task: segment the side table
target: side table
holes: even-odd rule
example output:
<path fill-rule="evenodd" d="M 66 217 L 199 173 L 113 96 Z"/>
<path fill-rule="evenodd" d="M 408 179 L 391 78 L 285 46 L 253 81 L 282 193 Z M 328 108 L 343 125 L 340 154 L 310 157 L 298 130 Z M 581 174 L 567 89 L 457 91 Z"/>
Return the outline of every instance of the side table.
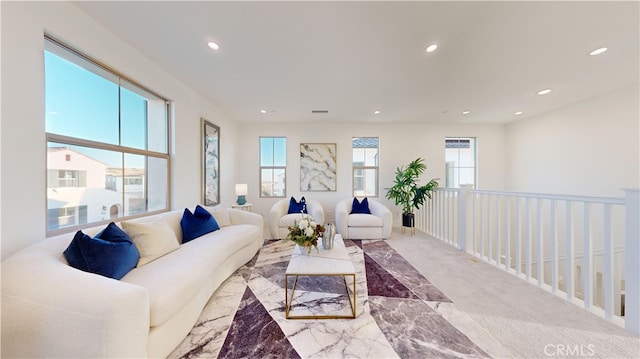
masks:
<path fill-rule="evenodd" d="M 232 207 L 232 208 L 252 212 L 252 204 L 250 203 L 246 203 L 242 205 L 237 204 L 233 204 Z"/>

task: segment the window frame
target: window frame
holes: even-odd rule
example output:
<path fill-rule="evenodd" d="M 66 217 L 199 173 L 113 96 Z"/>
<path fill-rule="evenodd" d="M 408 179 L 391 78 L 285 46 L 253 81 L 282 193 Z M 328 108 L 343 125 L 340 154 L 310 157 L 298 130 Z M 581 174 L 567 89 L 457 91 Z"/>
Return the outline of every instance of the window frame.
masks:
<path fill-rule="evenodd" d="M 356 173 L 357 170 L 363 170 L 363 173 L 369 170 L 375 170 L 375 194 L 371 195 L 365 194 L 364 197 L 379 198 L 379 178 L 380 156 L 380 137 L 374 136 L 353 136 L 352 139 L 352 156 L 351 160 L 352 164 L 352 197 L 363 197 L 362 195 L 356 195 L 355 191 Z M 353 152 L 356 148 L 353 145 L 353 140 L 357 138 L 373 138 L 377 139 L 377 146 L 376 148 L 377 152 L 376 157 L 377 155 L 377 166 L 365 166 L 367 165 L 358 166 L 354 165 L 353 156 Z M 366 174 L 361 177 L 364 178 L 366 182 Z M 372 148 L 371 146 L 366 148 Z M 366 189 L 366 183 L 364 188 Z"/>
<path fill-rule="evenodd" d="M 287 136 L 259 136 L 258 144 L 259 174 L 259 198 L 287 198 Z M 285 163 L 283 166 L 262 166 L 262 139 L 271 139 L 275 141 L 275 139 L 284 139 L 285 143 L 285 155 L 284 159 Z M 263 180 L 262 176 L 263 170 L 284 170 L 284 176 L 283 181 L 284 185 L 283 194 L 280 196 L 275 196 L 271 195 L 267 196 L 263 194 L 262 185 L 263 187 Z M 274 147 L 273 154 L 275 154 L 275 146 Z M 275 165 L 275 160 L 271 163 Z M 275 155 L 273 156 L 275 159 Z"/>
<path fill-rule="evenodd" d="M 453 170 L 458 172 L 457 177 L 458 181 L 457 183 L 457 187 L 451 187 L 454 188 L 461 188 L 463 184 L 460 184 L 460 169 L 473 169 L 473 177 L 474 181 L 472 189 L 478 189 L 478 165 L 477 142 L 477 137 L 470 137 L 452 136 L 450 137 L 445 137 L 445 184 L 449 183 L 449 169 L 453 169 Z M 449 167 L 446 159 L 447 141 L 451 140 L 470 140 L 470 148 L 473 148 L 473 166 L 455 166 Z M 457 159 L 460 164 L 460 147 L 457 147 L 458 152 Z"/>
<path fill-rule="evenodd" d="M 148 170 L 148 157 L 158 158 L 166 161 L 166 171 L 165 208 L 151 211 L 90 222 L 88 220 L 84 223 L 81 221 L 77 224 L 60 228 L 50 229 L 48 215 L 45 223 L 46 237 L 49 237 L 72 232 L 83 229 L 107 224 L 113 221 L 120 221 L 149 216 L 170 211 L 171 207 L 171 171 L 172 167 L 170 151 L 171 147 L 171 101 L 161 96 L 116 70 L 81 52 L 61 41 L 45 33 L 44 38 L 45 45 L 44 50 L 64 59 L 88 71 L 93 71 L 82 66 L 81 62 L 87 62 L 96 67 L 102 72 L 115 76 L 118 80 L 115 84 L 119 87 L 126 87 L 122 83 L 131 84 L 157 98 L 164 103 L 165 147 L 167 153 L 135 148 L 96 141 L 53 133 L 45 132 L 45 144 L 48 150 L 48 144 L 52 142 L 64 145 L 86 147 L 92 149 L 117 152 L 121 157 L 123 167 L 125 155 L 129 154 L 145 156 L 145 174 Z M 45 202 L 49 197 L 48 193 L 49 187 L 47 178 L 45 185 Z M 148 192 L 149 184 L 145 183 L 145 202 L 149 199 Z M 48 156 L 45 156 L 45 173 L 49 171 Z M 121 206 L 125 203 L 125 191 L 123 191 Z M 84 203 L 72 208 L 88 207 Z M 47 42 L 51 43 L 56 50 L 51 50 Z M 148 180 L 149 176 L 145 176 L 145 182 Z M 45 205 L 48 214 L 50 209 Z M 124 167 L 123 169 L 123 183 L 124 181 Z M 112 78 L 105 77 L 108 81 Z M 121 132 L 121 124 L 118 131 Z"/>

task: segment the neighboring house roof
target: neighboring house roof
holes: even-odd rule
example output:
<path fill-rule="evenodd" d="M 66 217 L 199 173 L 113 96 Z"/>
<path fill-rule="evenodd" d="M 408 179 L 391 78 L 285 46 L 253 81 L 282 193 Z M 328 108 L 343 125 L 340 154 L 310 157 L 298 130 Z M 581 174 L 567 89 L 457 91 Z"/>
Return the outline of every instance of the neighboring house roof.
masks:
<path fill-rule="evenodd" d="M 378 137 L 363 137 L 361 138 L 353 138 L 352 143 L 352 147 L 355 148 L 378 148 L 378 144 L 379 140 Z"/>
<path fill-rule="evenodd" d="M 86 155 L 71 148 L 64 146 L 57 146 L 55 147 L 47 147 L 47 152 L 50 153 L 61 152 L 65 151 L 72 152 L 87 159 L 94 161 L 101 164 L 105 166 L 108 166 L 108 164 L 102 161 L 96 159 L 92 157 Z"/>

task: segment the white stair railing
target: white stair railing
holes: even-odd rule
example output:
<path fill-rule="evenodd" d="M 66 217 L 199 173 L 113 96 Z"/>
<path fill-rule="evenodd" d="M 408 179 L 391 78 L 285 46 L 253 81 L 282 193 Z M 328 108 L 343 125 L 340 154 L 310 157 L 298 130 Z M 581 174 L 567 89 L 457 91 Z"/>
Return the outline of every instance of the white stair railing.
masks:
<path fill-rule="evenodd" d="M 630 332 L 640 335 L 640 190 L 625 190 L 625 198 L 594 197 L 478 190 L 463 188 L 441 188 L 434 192 L 431 201 L 416 213 L 416 225 L 419 230 L 460 249 L 626 328 Z"/>

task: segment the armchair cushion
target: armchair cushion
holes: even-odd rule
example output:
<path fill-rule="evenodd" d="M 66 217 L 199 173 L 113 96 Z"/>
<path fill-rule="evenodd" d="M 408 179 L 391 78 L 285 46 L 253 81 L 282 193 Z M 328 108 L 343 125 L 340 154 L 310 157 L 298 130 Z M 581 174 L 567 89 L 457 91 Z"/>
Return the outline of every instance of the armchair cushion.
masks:
<path fill-rule="evenodd" d="M 368 199 L 366 197 L 361 201 L 363 202 L 359 202 L 357 198 L 356 199 L 354 196 L 352 205 L 351 214 L 371 214 L 369 207 Z"/>
<path fill-rule="evenodd" d="M 306 204 L 306 200 L 304 196 L 302 197 L 301 198 L 299 202 L 297 202 L 293 196 L 292 196 L 289 203 L 288 214 L 301 213 L 308 213 Z"/>
<path fill-rule="evenodd" d="M 383 224 L 383 219 L 377 216 L 368 214 L 358 213 L 349 215 L 347 220 L 349 227 L 382 227 L 384 223 Z"/>

